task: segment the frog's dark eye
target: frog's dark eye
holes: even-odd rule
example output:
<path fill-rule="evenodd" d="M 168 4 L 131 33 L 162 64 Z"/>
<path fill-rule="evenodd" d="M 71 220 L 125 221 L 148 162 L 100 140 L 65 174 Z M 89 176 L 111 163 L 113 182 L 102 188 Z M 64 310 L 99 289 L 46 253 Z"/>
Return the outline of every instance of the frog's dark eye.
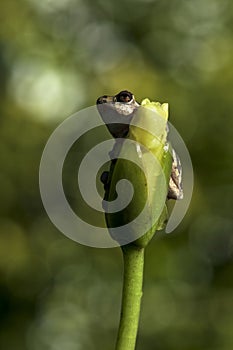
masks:
<path fill-rule="evenodd" d="M 121 102 L 125 103 L 130 102 L 133 98 L 133 97 L 132 93 L 126 90 L 122 91 L 115 96 L 117 101 L 117 102 Z"/>

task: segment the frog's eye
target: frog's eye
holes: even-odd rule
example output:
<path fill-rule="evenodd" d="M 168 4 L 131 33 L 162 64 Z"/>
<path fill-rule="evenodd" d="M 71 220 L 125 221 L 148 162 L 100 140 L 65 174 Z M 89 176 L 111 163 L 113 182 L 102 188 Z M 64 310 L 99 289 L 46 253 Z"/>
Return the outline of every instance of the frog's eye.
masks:
<path fill-rule="evenodd" d="M 126 90 L 122 91 L 115 96 L 116 97 L 116 101 L 119 102 L 127 103 L 131 101 L 133 98 L 133 94 L 130 92 Z"/>

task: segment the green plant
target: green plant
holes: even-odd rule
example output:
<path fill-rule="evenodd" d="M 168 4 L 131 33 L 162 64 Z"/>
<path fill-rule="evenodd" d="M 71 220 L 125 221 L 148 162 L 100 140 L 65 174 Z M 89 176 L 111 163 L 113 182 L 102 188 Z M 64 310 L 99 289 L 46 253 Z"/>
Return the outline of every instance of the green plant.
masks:
<path fill-rule="evenodd" d="M 116 346 L 116 350 L 131 350 L 135 349 L 136 339 L 139 320 L 143 281 L 144 257 L 145 249 L 156 231 L 163 228 L 166 223 L 167 217 L 167 212 L 166 203 L 169 187 L 169 182 L 172 170 L 172 149 L 167 140 L 167 132 L 168 104 L 162 104 L 146 99 L 142 101 L 141 106 L 134 109 L 131 119 L 128 132 L 123 143 L 117 146 L 117 160 L 112 161 L 111 169 L 105 182 L 105 199 L 110 202 L 116 199 L 117 195 L 116 190 L 116 185 L 122 178 L 127 179 L 132 182 L 136 190 L 131 204 L 125 210 L 118 213 L 106 213 L 106 222 L 110 233 L 113 238 L 118 241 L 121 246 L 124 262 L 124 281 L 123 286 L 121 314 Z M 141 224 L 136 224 L 132 223 L 128 228 L 128 232 L 117 234 L 114 228 L 125 225 L 130 221 L 131 223 L 143 208 L 146 208 Z M 132 160 L 132 162 L 126 161 L 125 158 Z M 130 240 L 126 245 L 124 240 Z"/>

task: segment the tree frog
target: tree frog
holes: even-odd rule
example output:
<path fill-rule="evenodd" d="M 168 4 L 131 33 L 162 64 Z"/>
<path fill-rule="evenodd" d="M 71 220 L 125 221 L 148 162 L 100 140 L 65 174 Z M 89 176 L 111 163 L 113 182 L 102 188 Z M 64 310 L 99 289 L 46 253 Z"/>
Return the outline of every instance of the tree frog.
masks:
<path fill-rule="evenodd" d="M 116 144 L 115 145 L 112 151 L 115 155 L 116 159 L 119 152 L 120 146 L 117 140 L 119 138 L 124 138 L 128 136 L 129 130 L 129 125 L 132 119 L 140 106 L 140 105 L 135 99 L 134 95 L 130 92 L 126 90 L 124 90 L 113 96 L 105 95 L 98 98 L 96 102 L 98 110 L 103 120 L 112 136 L 116 139 Z M 182 179 L 182 167 L 179 158 L 174 149 L 172 149 L 172 159 L 171 174 L 169 182 L 168 189 L 167 199 L 172 199 L 177 200 L 183 198 Z M 101 177 L 101 180 L 103 183 L 107 192 L 111 178 L 110 180 L 109 172 L 104 172 Z M 116 161 L 117 160 L 113 160 L 111 165 L 110 174 L 111 174 L 113 168 Z M 119 120 L 119 123 L 109 124 L 112 120 Z M 121 124 L 122 118 L 129 124 Z M 140 154 L 140 145 L 137 150 Z M 168 132 L 168 126 L 167 129 Z"/>

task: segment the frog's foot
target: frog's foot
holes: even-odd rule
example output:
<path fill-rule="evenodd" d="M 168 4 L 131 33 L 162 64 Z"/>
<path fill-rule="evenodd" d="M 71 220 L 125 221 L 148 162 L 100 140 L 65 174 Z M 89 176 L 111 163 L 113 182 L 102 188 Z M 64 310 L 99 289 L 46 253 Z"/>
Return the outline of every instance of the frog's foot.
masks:
<path fill-rule="evenodd" d="M 172 153 L 173 158 L 171 174 L 169 182 L 169 185 L 167 198 L 170 199 L 174 199 L 176 200 L 183 199 L 182 177 L 182 169 L 179 157 L 173 149 L 173 155 Z"/>

